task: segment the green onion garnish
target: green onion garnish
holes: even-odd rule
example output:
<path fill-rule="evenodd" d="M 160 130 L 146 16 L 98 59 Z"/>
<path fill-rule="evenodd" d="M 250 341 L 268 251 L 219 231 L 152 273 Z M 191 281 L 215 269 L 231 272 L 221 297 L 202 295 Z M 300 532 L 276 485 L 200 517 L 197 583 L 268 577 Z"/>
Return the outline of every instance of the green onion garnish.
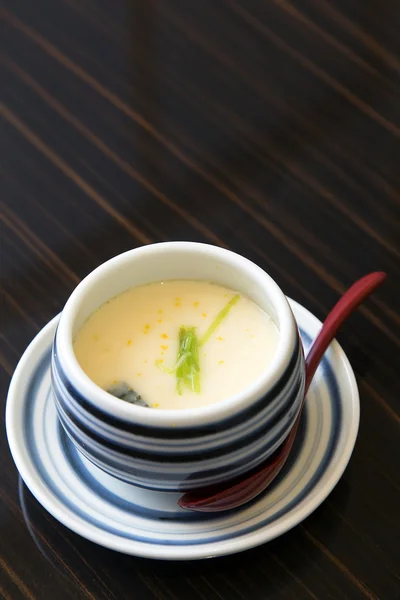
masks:
<path fill-rule="evenodd" d="M 177 361 L 174 368 L 170 369 L 163 366 L 160 360 L 156 361 L 156 365 L 164 372 L 170 374 L 175 373 L 177 382 L 177 390 L 179 395 L 182 395 L 182 386 L 185 385 L 192 391 L 196 393 L 200 393 L 200 371 L 198 349 L 205 344 L 221 323 L 227 317 L 232 307 L 240 300 L 240 295 L 236 294 L 219 313 L 202 338 L 199 341 L 194 327 L 189 327 L 181 326 L 179 330 L 179 343 Z"/>
<path fill-rule="evenodd" d="M 181 326 L 179 332 L 179 343 L 177 361 L 174 369 L 168 369 L 163 366 L 160 361 L 155 361 L 158 367 L 165 372 L 170 374 L 175 373 L 177 381 L 177 390 L 180 395 L 182 394 L 182 385 L 185 385 L 194 392 L 200 393 L 200 370 L 198 356 L 198 339 L 194 327 L 187 327 Z"/>
<path fill-rule="evenodd" d="M 198 355 L 198 340 L 194 327 L 187 328 L 182 326 L 179 331 L 179 345 L 178 358 L 176 366 L 177 389 L 179 394 L 182 394 L 182 384 L 186 384 L 193 392 L 200 393 L 200 371 Z"/>
<path fill-rule="evenodd" d="M 236 294 L 220 312 L 217 316 L 204 335 L 201 339 L 199 345 L 202 346 L 206 343 L 211 336 L 224 319 L 225 319 L 232 308 L 238 301 L 240 299 L 240 295 Z"/>

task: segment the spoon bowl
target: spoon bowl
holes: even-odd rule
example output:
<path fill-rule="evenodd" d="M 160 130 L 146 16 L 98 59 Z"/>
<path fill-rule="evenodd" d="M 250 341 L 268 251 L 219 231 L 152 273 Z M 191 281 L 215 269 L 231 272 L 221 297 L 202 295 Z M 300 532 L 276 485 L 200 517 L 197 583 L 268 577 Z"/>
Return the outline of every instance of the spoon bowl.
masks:
<path fill-rule="evenodd" d="M 236 508 L 248 502 L 264 491 L 281 471 L 287 460 L 293 445 L 296 436 L 302 413 L 307 392 L 319 364 L 325 352 L 335 336 L 338 330 L 347 319 L 366 298 L 381 285 L 386 278 L 386 274 L 382 272 L 374 272 L 356 281 L 343 295 L 328 315 L 319 333 L 314 341 L 306 358 L 306 377 L 304 395 L 301 407 L 293 427 L 285 440 L 281 445 L 266 461 L 251 472 L 229 483 L 205 490 L 187 493 L 181 497 L 178 503 L 183 508 L 201 512 L 218 512 Z"/>

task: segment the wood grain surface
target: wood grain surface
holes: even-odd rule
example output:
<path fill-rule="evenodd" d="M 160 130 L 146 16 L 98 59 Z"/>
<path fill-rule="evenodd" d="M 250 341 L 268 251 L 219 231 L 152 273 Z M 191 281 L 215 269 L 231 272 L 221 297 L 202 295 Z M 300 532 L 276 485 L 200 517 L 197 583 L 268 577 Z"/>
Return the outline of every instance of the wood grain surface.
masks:
<path fill-rule="evenodd" d="M 353 457 L 340 483 L 319 509 L 301 525 L 274 542 L 240 555 L 196 563 L 164 563 L 119 555 L 84 540 L 59 524 L 38 504 L 20 480 L 7 447 L 2 409 L 0 413 L 0 596 L 8 600 L 255 600 L 368 599 L 397 600 L 400 596 L 399 358 L 400 354 L 400 1 L 392 0 L 8 0 L 1 24 L 2 63 L 1 178 L 1 363 L 3 407 L 12 371 L 29 341 L 60 309 L 79 280 L 103 261 L 127 249 L 156 241 L 184 239 L 215 243 L 243 254 L 268 271 L 286 292 L 322 318 L 351 281 L 371 270 L 387 270 L 389 280 L 346 325 L 339 338 L 353 365 L 360 389 L 362 410 L 360 432 Z"/>

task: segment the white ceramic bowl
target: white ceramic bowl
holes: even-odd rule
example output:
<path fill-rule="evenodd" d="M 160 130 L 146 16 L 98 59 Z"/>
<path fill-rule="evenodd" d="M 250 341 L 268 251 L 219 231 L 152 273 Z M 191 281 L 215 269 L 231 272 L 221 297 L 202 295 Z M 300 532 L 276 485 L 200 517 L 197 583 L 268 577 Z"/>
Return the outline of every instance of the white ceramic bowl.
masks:
<path fill-rule="evenodd" d="M 190 491 L 226 481 L 254 468 L 274 452 L 287 436 L 299 410 L 304 390 L 305 367 L 302 347 L 294 317 L 285 296 L 270 276 L 252 262 L 232 252 L 214 246 L 188 242 L 168 242 L 138 248 L 113 258 L 96 269 L 79 284 L 67 302 L 61 316 L 53 346 L 52 369 L 52 386 L 58 414 L 65 431 L 78 449 L 97 466 L 117 478 L 151 489 L 167 491 Z M 79 366 L 73 350 L 74 336 L 90 314 L 111 298 L 132 287 L 152 282 L 172 279 L 204 280 L 217 283 L 247 295 L 274 318 L 280 332 L 276 355 L 263 374 L 246 390 L 211 406 L 182 410 L 155 410 L 130 404 L 115 398 L 94 384 Z"/>

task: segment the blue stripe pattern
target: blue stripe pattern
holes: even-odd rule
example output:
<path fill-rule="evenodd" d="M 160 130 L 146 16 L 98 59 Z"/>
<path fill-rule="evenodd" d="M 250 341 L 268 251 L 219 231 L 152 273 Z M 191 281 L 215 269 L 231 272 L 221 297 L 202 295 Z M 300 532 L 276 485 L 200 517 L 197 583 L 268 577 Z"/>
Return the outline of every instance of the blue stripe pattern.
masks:
<path fill-rule="evenodd" d="M 52 385 L 56 407 L 62 426 L 70 439 L 85 457 L 102 470 L 121 480 L 148 489 L 160 491 L 188 491 L 216 484 L 241 475 L 257 466 L 276 450 L 288 434 L 298 414 L 304 392 L 304 358 L 302 346 L 298 340 L 291 362 L 274 388 L 250 407 L 227 419 L 211 426 L 203 426 L 190 429 L 178 428 L 168 430 L 122 422 L 98 409 L 89 398 L 84 398 L 67 379 L 63 370 L 56 335 L 52 357 Z"/>

